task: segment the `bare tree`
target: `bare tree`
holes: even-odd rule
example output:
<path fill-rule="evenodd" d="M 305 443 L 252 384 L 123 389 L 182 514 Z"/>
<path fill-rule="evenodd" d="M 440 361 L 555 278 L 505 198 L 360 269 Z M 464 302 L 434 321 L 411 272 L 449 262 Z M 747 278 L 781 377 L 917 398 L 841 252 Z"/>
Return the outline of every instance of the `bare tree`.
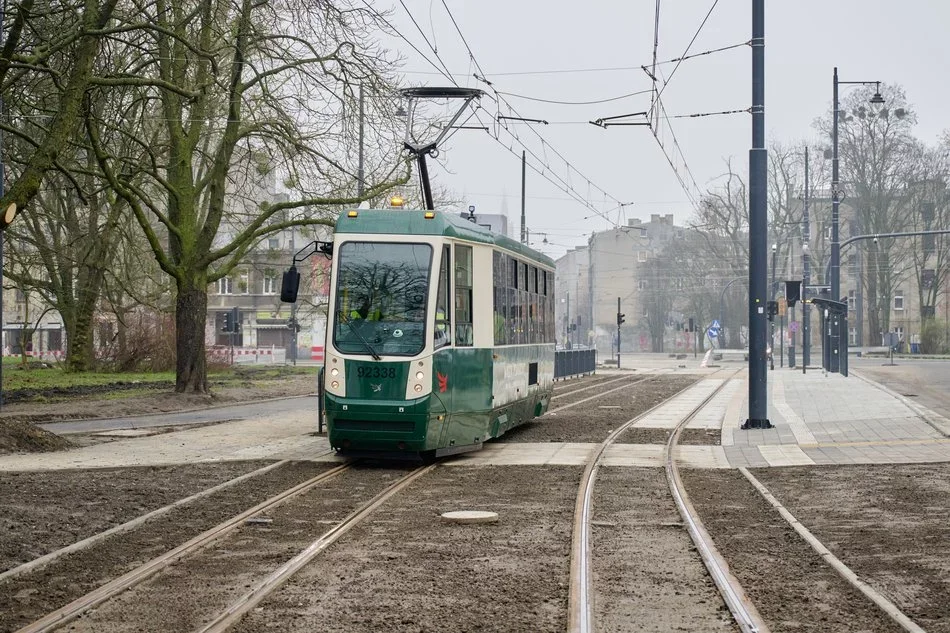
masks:
<path fill-rule="evenodd" d="M 385 95 L 391 61 L 373 45 L 372 32 L 379 14 L 350 2 L 262 4 L 247 0 L 156 0 L 142 29 L 128 35 L 136 77 L 144 77 L 138 91 L 129 91 L 129 108 L 156 113 L 162 140 L 136 148 L 136 156 L 113 154 L 103 139 L 116 125 L 87 113 L 85 124 L 100 167 L 110 186 L 129 205 L 162 270 L 176 283 L 176 391 L 206 392 L 205 328 L 208 285 L 228 274 L 258 242 L 270 234 L 295 226 L 331 225 L 340 206 L 374 198 L 407 178 L 392 176 L 403 164 L 395 149 L 369 165 L 365 195 L 356 196 L 355 174 L 339 157 L 356 112 L 354 91 L 359 82 L 374 86 L 370 94 Z M 270 204 L 261 200 L 260 180 L 273 170 L 283 174 L 291 200 Z M 371 109 L 383 124 L 392 108 L 392 98 L 381 98 Z M 130 72 L 108 78 L 128 88 Z"/>

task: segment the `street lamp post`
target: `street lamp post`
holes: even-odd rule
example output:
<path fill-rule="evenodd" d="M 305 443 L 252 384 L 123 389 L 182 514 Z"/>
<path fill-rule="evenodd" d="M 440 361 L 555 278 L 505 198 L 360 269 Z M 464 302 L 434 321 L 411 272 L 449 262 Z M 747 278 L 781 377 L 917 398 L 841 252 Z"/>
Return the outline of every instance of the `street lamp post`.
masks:
<path fill-rule="evenodd" d="M 803 264 L 801 297 L 802 301 L 802 369 L 804 374 L 810 361 L 811 334 L 810 329 L 810 305 L 806 302 L 807 296 L 807 288 L 810 281 L 810 261 L 809 252 L 810 248 L 809 191 L 809 155 L 807 145 L 805 151 L 805 186 L 803 206 L 802 264 Z"/>
<path fill-rule="evenodd" d="M 840 193 L 838 124 L 840 116 L 839 105 L 839 85 L 845 84 L 858 85 L 876 84 L 876 91 L 870 100 L 870 104 L 879 105 L 884 104 L 885 100 L 880 93 L 880 81 L 839 81 L 837 67 L 833 68 L 833 108 L 832 141 L 832 230 L 831 253 L 831 276 L 830 280 L 831 300 L 836 301 L 841 301 L 840 288 L 840 254 L 839 231 L 839 215 Z M 833 371 L 838 371 L 838 363 L 833 360 L 831 367 L 825 367 Z M 831 359 L 836 359 L 837 349 L 832 352 Z M 833 337 L 840 338 L 840 332 L 834 332 Z"/>

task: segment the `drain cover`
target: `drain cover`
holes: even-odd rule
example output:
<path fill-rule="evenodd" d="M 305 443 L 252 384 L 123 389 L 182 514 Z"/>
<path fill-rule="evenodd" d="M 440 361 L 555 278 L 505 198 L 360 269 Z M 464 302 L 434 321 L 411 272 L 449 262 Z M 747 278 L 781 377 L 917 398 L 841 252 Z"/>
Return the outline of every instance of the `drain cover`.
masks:
<path fill-rule="evenodd" d="M 480 511 L 453 511 L 444 513 L 441 516 L 442 519 L 449 522 L 469 524 L 476 523 L 492 523 L 497 522 L 498 516 L 496 512 Z"/>

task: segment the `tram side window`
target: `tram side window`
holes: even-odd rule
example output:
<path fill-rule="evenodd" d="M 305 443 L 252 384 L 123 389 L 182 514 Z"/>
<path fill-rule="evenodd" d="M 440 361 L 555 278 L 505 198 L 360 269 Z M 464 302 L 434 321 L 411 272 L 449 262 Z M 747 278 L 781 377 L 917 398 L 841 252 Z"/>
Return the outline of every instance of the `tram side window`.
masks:
<path fill-rule="evenodd" d="M 472 261 L 472 248 L 468 246 L 456 245 L 455 250 L 455 340 L 457 346 L 471 346 L 473 342 L 472 307 L 472 286 L 473 282 Z"/>
<path fill-rule="evenodd" d="M 438 282 L 434 336 L 434 348 L 438 349 L 450 343 L 449 290 L 450 260 L 450 246 L 444 246 L 442 254 Z"/>
<path fill-rule="evenodd" d="M 507 310 L 507 304 L 508 282 L 510 278 L 507 265 L 507 257 L 496 250 L 493 254 L 494 309 L 494 345 L 508 345 Z"/>

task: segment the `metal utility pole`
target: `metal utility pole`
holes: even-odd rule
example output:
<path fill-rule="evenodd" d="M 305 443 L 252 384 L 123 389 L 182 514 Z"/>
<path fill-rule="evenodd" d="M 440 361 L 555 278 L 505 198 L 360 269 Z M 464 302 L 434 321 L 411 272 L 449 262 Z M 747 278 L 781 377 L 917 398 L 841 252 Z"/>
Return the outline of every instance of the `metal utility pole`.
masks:
<path fill-rule="evenodd" d="M 526 152 L 522 151 L 522 165 L 521 210 L 521 244 L 527 244 L 526 217 L 525 206 L 526 192 L 525 194 L 526 180 Z"/>
<path fill-rule="evenodd" d="M 767 416 L 767 380 L 766 361 L 767 333 L 766 308 L 767 284 L 767 151 L 765 143 L 765 38 L 765 4 L 764 0 L 752 0 L 752 147 L 749 154 L 749 362 L 749 417 L 742 426 L 743 429 L 772 428 Z"/>
<path fill-rule="evenodd" d="M 357 191 L 357 197 L 363 197 L 365 185 L 364 162 L 364 92 L 363 85 L 359 84 L 359 114 L 358 153 Z"/>
<path fill-rule="evenodd" d="M 567 323 L 566 328 L 567 332 L 568 348 L 572 350 L 572 342 L 571 327 L 572 323 L 570 313 L 570 295 L 569 290 L 566 295 L 567 296 L 566 305 L 566 310 L 567 316 L 566 321 Z"/>
<path fill-rule="evenodd" d="M 778 247 L 777 243 L 773 243 L 772 248 L 771 284 L 770 297 L 770 303 L 775 305 L 776 297 L 776 264 Z M 774 348 L 774 341 L 775 319 L 777 315 L 777 308 L 775 315 L 769 314 L 769 348 Z M 772 358 L 770 361 L 771 368 L 774 372 L 774 349 L 772 349 Z"/>
<path fill-rule="evenodd" d="M 621 299 L 622 298 L 618 297 L 617 302 L 618 307 L 617 312 L 617 364 L 618 370 L 620 367 L 621 333 L 620 334 L 622 322 L 623 324 L 625 320 L 625 315 L 621 311 Z"/>
<path fill-rule="evenodd" d="M 810 325 L 810 305 L 806 302 L 807 296 L 807 288 L 810 282 L 810 254 L 809 187 L 809 155 L 807 145 L 805 151 L 805 185 L 803 207 L 803 250 L 802 254 L 803 272 L 803 278 L 801 294 L 802 306 L 802 368 L 804 374 L 810 361 L 811 330 Z"/>

